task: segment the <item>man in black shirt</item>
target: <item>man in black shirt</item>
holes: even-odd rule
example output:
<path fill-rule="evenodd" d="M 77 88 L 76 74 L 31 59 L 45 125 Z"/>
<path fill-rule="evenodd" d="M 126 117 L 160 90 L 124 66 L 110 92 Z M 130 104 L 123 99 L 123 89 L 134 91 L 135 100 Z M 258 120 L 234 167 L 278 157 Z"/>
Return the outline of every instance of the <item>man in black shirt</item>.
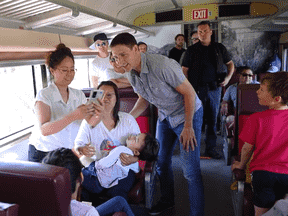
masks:
<path fill-rule="evenodd" d="M 183 47 L 185 42 L 185 38 L 183 34 L 177 34 L 175 38 L 175 47 L 170 50 L 169 55 L 168 57 L 173 59 L 177 61 L 179 63 L 181 56 L 184 51 L 186 51 Z"/>
<path fill-rule="evenodd" d="M 216 133 L 217 117 L 220 107 L 221 93 L 222 87 L 226 86 L 233 75 L 234 69 L 234 64 L 230 55 L 224 45 L 211 41 L 212 32 L 209 21 L 202 21 L 197 25 L 198 29 L 197 31 L 200 42 L 197 43 L 189 47 L 185 53 L 182 65 L 183 72 L 194 88 L 203 104 L 204 110 L 204 115 L 207 120 L 207 126 L 205 144 L 206 142 L 206 155 L 218 159 L 222 156 L 215 150 L 217 137 Z"/>

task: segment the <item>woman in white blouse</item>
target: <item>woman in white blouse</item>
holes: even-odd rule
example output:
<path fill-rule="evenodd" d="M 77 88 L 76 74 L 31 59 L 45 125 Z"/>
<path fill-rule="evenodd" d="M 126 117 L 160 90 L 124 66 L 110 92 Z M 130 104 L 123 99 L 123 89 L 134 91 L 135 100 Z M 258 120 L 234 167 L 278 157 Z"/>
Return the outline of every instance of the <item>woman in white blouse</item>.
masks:
<path fill-rule="evenodd" d="M 74 78 L 76 69 L 74 67 L 74 58 L 70 49 L 63 44 L 59 44 L 56 49 L 56 50 L 50 53 L 47 58 L 46 63 L 53 79 L 52 83 L 46 88 L 39 91 L 35 99 L 34 110 L 37 120 L 32 134 L 29 141 L 29 146 L 28 157 L 29 161 L 40 162 L 49 152 L 61 147 L 72 149 L 82 120 L 91 116 L 94 112 L 94 105 L 85 105 L 86 101 L 86 97 L 82 91 L 68 87 Z"/>

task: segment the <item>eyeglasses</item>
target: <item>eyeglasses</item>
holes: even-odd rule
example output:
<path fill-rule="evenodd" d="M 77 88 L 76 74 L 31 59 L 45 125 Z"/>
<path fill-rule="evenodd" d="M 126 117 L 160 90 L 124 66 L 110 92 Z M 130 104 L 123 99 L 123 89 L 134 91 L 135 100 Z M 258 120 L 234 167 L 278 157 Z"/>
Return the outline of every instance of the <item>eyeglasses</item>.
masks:
<path fill-rule="evenodd" d="M 115 62 L 116 61 L 114 57 L 110 56 L 110 60 L 111 62 Z"/>
<path fill-rule="evenodd" d="M 103 43 L 96 43 L 97 48 L 98 47 L 102 46 L 106 46 L 106 42 L 101 42 Z"/>
<path fill-rule="evenodd" d="M 191 38 L 192 42 L 193 41 L 199 40 L 199 38 Z"/>
<path fill-rule="evenodd" d="M 249 74 L 240 74 L 244 77 L 248 77 L 246 76 L 250 77 L 253 77 L 253 75 Z"/>
<path fill-rule="evenodd" d="M 63 69 L 57 68 L 62 74 L 67 74 L 68 72 L 72 72 L 73 73 L 77 72 L 77 69 L 73 68 L 69 69 L 71 70 L 67 69 Z"/>

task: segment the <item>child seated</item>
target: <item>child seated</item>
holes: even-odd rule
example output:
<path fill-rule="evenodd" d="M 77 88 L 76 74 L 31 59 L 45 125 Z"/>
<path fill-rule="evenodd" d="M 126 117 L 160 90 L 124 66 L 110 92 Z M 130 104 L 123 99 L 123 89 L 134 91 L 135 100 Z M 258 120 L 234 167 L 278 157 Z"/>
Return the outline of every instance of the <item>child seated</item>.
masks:
<path fill-rule="evenodd" d="M 126 146 L 119 146 L 111 150 L 109 154 L 105 157 L 97 161 L 92 162 L 90 165 L 83 169 L 82 174 L 83 172 L 84 178 L 83 187 L 90 192 L 95 193 L 99 193 L 105 188 L 109 188 L 117 185 L 119 180 L 123 179 L 128 176 L 129 170 L 133 170 L 137 174 L 140 170 L 138 162 L 133 163 L 127 166 L 123 166 L 119 157 L 121 153 L 137 156 L 140 160 L 151 161 L 156 160 L 158 154 L 159 146 L 158 141 L 149 134 L 141 133 L 136 136 L 130 136 L 126 141 Z"/>
<path fill-rule="evenodd" d="M 77 156 L 75 155 L 71 149 L 63 148 L 59 148 L 55 150 L 50 152 L 43 159 L 42 163 L 47 164 L 63 167 L 69 170 L 71 185 L 71 201 L 70 205 L 71 211 L 71 215 L 74 216 L 92 215 L 97 216 L 101 215 L 102 216 L 106 216 L 111 215 L 116 212 L 125 212 L 129 216 L 135 216 L 126 200 L 120 196 L 114 197 L 101 205 L 94 207 L 76 200 L 77 198 L 78 192 L 83 181 L 83 177 L 81 173 L 82 165 L 79 160 Z"/>
<path fill-rule="evenodd" d="M 236 168 L 241 169 L 245 169 L 247 163 L 251 157 L 252 153 L 254 153 L 250 165 L 250 172 L 252 172 L 252 184 L 254 196 L 253 200 L 256 216 L 261 215 L 268 211 L 275 203 L 277 200 L 282 199 L 288 191 L 288 124 L 288 72 L 276 72 L 278 73 L 268 74 L 262 79 L 259 90 L 257 90 L 257 94 L 260 104 L 268 106 L 270 108 L 265 111 L 252 114 L 245 125 L 239 137 L 245 143 L 241 150 L 241 161 L 239 162 L 235 161 L 232 166 L 232 170 Z"/>

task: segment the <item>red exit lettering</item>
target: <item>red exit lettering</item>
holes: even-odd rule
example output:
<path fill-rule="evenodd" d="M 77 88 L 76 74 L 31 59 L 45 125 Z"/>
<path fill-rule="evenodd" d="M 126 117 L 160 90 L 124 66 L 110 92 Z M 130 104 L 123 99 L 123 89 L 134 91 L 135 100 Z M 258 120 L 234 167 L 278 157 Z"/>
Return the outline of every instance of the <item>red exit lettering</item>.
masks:
<path fill-rule="evenodd" d="M 193 20 L 198 19 L 198 20 L 203 19 L 208 19 L 208 9 L 195 9 L 193 10 L 192 11 L 192 16 Z"/>

